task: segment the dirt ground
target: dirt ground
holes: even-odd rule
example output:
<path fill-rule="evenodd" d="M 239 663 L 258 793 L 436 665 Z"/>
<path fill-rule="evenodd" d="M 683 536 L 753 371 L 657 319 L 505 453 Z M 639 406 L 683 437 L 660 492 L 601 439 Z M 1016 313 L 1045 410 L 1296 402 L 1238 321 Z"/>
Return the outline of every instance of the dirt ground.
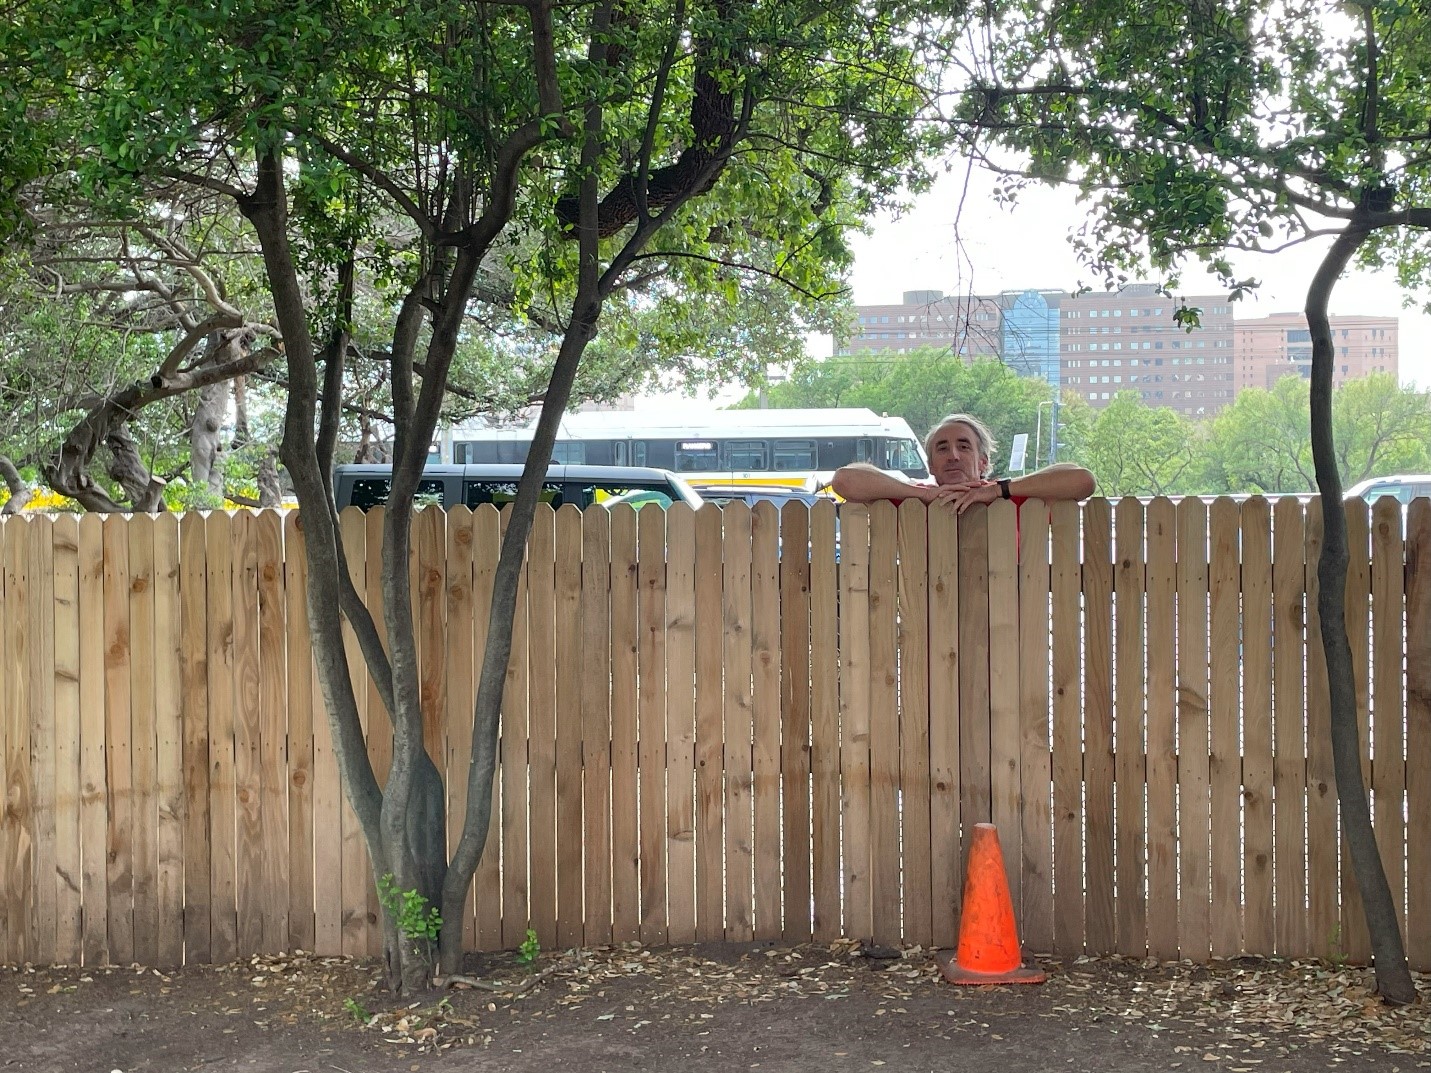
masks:
<path fill-rule="evenodd" d="M 1395 1010 L 1378 1003 L 1367 971 L 1302 962 L 1240 959 L 1204 967 L 1109 958 L 1043 964 L 1050 979 L 1037 986 L 964 988 L 942 982 L 927 951 L 878 949 L 844 941 L 829 947 L 702 946 L 649 949 L 634 945 L 544 954 L 529 966 L 508 955 L 472 959 L 466 975 L 486 986 L 451 985 L 416 1002 L 396 1005 L 377 988 L 374 963 L 299 954 L 165 973 L 137 966 L 90 969 L 0 970 L 0 1070 L 42 1073 L 73 1070 L 126 1073 L 238 1070 L 253 1073 L 412 1073 L 640 1070 L 694 1072 L 740 1070 L 840 1073 L 884 1067 L 890 1070 L 1228 1071 L 1242 1073 L 1339 1069 L 1391 1073 L 1431 1067 L 1431 978 L 1418 978 L 1423 1004 Z"/>

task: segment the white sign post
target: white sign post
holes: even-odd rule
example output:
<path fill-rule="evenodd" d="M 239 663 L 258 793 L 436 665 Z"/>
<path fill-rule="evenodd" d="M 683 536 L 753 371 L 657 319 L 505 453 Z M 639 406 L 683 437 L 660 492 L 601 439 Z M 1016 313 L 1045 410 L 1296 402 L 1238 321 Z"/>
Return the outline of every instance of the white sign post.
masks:
<path fill-rule="evenodd" d="M 1009 471 L 1023 473 L 1026 468 L 1025 460 L 1028 437 L 1026 433 L 1015 434 L 1012 440 Z"/>

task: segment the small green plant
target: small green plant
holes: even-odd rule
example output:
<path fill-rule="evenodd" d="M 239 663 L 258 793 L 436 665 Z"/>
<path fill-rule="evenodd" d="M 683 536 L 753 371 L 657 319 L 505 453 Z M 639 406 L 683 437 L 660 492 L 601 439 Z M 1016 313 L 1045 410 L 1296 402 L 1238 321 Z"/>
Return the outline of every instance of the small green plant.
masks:
<path fill-rule="evenodd" d="M 371 1020 L 371 1014 L 358 1000 L 350 996 L 344 999 L 343 1008 L 357 1023 L 366 1024 Z"/>
<path fill-rule="evenodd" d="M 537 960 L 540 954 L 540 943 L 536 932 L 531 929 L 527 929 L 525 938 L 518 948 L 518 960 L 525 964 L 530 964 Z"/>
<path fill-rule="evenodd" d="M 399 890 L 392 874 L 388 872 L 378 882 L 378 892 L 381 903 L 393 917 L 400 933 L 410 939 L 433 943 L 438 940 L 442 921 L 438 908 L 429 905 L 428 900 L 417 890 Z"/>
<path fill-rule="evenodd" d="M 1332 926 L 1329 935 L 1329 947 L 1328 960 L 1338 972 L 1345 968 L 1348 962 L 1348 955 L 1343 947 L 1342 938 L 1342 929 L 1339 921 Z"/>

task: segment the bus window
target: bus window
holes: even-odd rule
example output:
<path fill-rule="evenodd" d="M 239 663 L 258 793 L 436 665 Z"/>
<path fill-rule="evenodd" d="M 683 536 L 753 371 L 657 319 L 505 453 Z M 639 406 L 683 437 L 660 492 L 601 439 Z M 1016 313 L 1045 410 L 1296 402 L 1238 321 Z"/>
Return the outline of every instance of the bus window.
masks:
<path fill-rule="evenodd" d="M 713 471 L 719 469 L 717 446 L 713 441 L 699 440 L 701 441 L 678 441 L 675 448 L 674 461 L 674 469 L 678 472 L 692 472 Z"/>
<path fill-rule="evenodd" d="M 815 440 L 775 440 L 773 447 L 773 469 L 777 471 L 812 470 L 816 468 L 816 459 Z"/>
<path fill-rule="evenodd" d="M 558 441 L 553 446 L 551 462 L 555 464 L 583 464 L 587 461 L 585 449 L 586 444 L 581 441 Z"/>
<path fill-rule="evenodd" d="M 628 442 L 624 441 L 615 441 L 613 444 L 613 464 L 618 465 L 626 465 L 632 463 L 628 463 Z"/>
<path fill-rule="evenodd" d="M 632 459 L 631 464 L 637 466 L 644 466 L 648 465 L 646 443 L 643 441 L 633 441 L 631 445 Z"/>
<path fill-rule="evenodd" d="M 480 480 L 466 480 L 464 484 L 464 504 L 470 508 L 490 503 L 500 508 L 515 501 L 518 485 L 516 481 Z M 538 500 L 555 508 L 562 505 L 561 486 L 555 483 L 544 483 Z"/>
<path fill-rule="evenodd" d="M 724 469 L 735 471 L 763 471 L 769 468 L 766 440 L 731 440 L 723 445 Z"/>

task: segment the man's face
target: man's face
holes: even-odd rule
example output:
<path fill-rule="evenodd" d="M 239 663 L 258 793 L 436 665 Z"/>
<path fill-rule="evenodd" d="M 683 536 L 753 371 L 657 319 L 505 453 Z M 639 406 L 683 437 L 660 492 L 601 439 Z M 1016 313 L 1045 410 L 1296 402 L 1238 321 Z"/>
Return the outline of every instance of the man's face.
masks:
<path fill-rule="evenodd" d="M 940 429 L 931 445 L 930 462 L 931 472 L 938 484 L 945 485 L 980 480 L 987 467 L 987 457 L 980 453 L 978 437 L 968 425 L 957 422 Z"/>

